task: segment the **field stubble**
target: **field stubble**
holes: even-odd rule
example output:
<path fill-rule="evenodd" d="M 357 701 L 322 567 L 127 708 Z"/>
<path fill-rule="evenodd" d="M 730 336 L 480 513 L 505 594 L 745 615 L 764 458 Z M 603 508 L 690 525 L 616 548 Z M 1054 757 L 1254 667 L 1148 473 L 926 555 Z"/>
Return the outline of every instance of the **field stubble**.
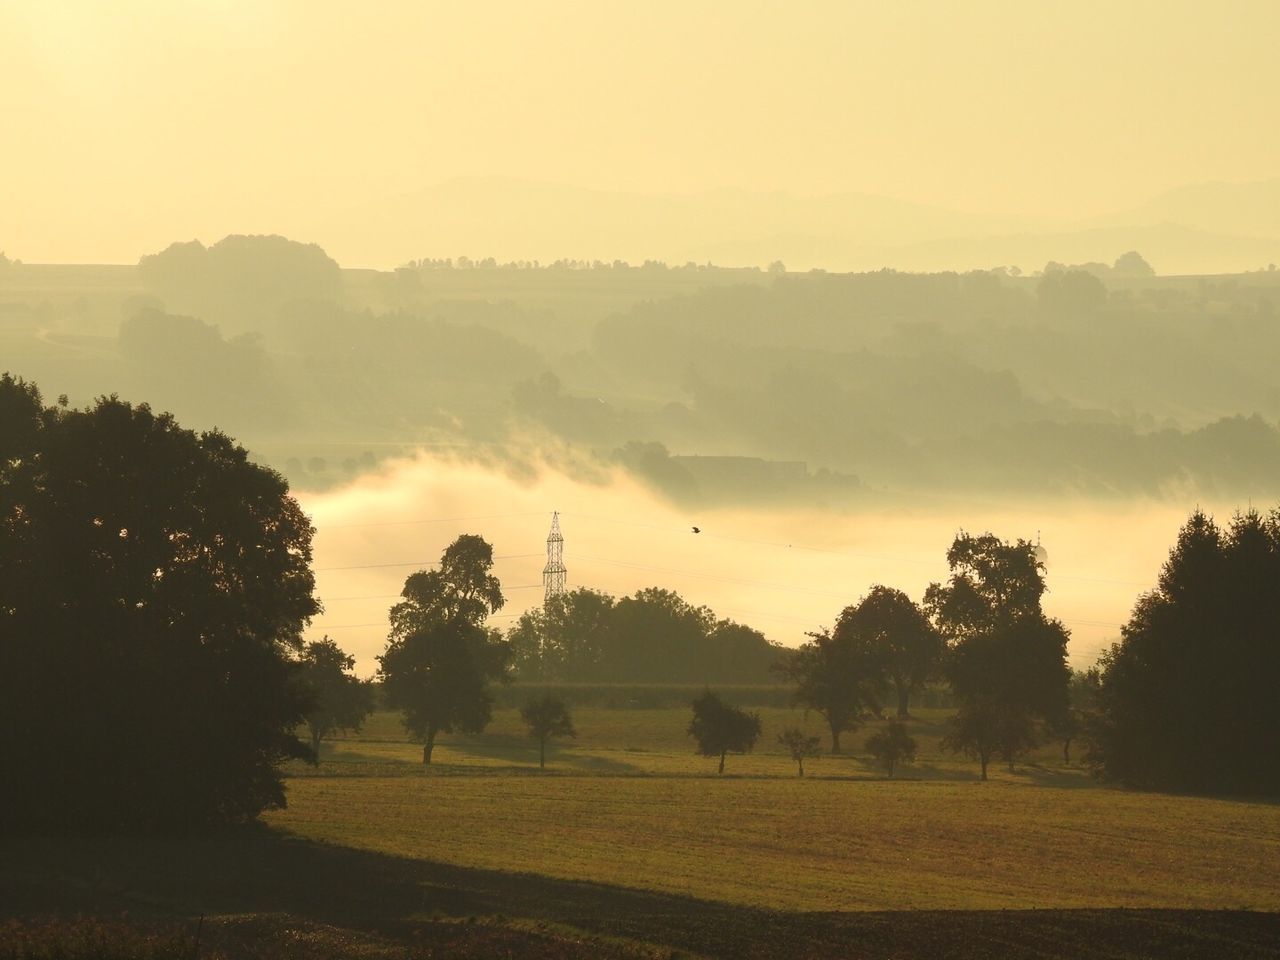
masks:
<path fill-rule="evenodd" d="M 1048 745 L 1010 772 L 993 763 L 991 783 L 978 783 L 976 764 L 939 751 L 946 711 L 919 711 L 911 726 L 921 754 L 895 781 L 885 780 L 861 748 L 869 728 L 844 736 L 851 755 L 822 757 L 805 765 L 811 777 L 795 778 L 795 764 L 772 740 L 787 725 L 821 733 L 818 717 L 780 708 L 761 708 L 765 731 L 758 752 L 730 757 L 725 777 L 716 777 L 714 762 L 695 756 L 685 731 L 688 709 L 622 710 L 586 707 L 574 711 L 580 736 L 555 750 L 545 775 L 536 769 L 536 747 L 524 736 L 514 709 L 500 710 L 484 737 L 446 737 L 431 768 L 421 767 L 419 747 L 406 741 L 393 714 L 377 714 L 361 734 L 333 742 L 319 768 L 295 768 L 287 810 L 270 815 L 269 822 L 301 837 L 414 859 L 652 890 L 748 906 L 799 911 L 1143 907 L 1280 909 L 1280 805 L 1130 792 L 1104 788 L 1061 760 L 1060 745 Z"/>

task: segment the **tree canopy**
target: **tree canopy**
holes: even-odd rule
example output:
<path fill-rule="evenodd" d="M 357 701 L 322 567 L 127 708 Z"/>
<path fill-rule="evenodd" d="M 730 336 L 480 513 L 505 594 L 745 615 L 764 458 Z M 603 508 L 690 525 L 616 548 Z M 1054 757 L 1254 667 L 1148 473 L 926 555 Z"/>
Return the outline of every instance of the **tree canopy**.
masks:
<path fill-rule="evenodd" d="M 861 726 L 863 714 L 882 710 L 880 695 L 884 682 L 883 656 L 867 642 L 866 636 L 850 628 L 847 622 L 833 634 L 826 631 L 808 634 L 812 639 L 786 654 L 777 664 L 774 671 L 795 685 L 793 702 L 818 712 L 826 721 L 831 737 L 833 754 L 840 752 L 840 734 Z"/>
<path fill-rule="evenodd" d="M 674 591 L 651 586 L 621 599 L 583 587 L 549 599 L 542 607 L 523 613 L 507 634 L 519 676 L 523 679 L 664 683 L 699 682 L 748 683 L 765 681 L 781 650 L 756 629 L 727 619 L 718 619 L 707 607 L 695 607 Z"/>
<path fill-rule="evenodd" d="M 693 714 L 688 733 L 697 741 L 697 752 L 704 757 L 719 757 L 718 773 L 723 773 L 727 752 L 744 753 L 752 749 L 761 732 L 761 719 L 758 713 L 750 713 L 727 704 L 716 694 L 708 689 L 691 703 Z"/>
<path fill-rule="evenodd" d="M 998 751 L 1011 766 L 1017 754 L 1036 741 L 1037 725 L 1062 716 L 1068 708 L 1067 630 L 1059 621 L 1046 618 L 1040 603 L 1045 590 L 1043 564 L 1036 558 L 1035 545 L 1022 539 L 1010 544 L 988 533 L 977 537 L 961 531 L 946 555 L 952 574 L 947 584 L 932 584 L 926 592 L 925 605 L 948 644 L 946 672 L 960 704 L 947 745 L 979 759 L 985 780 L 988 760 Z"/>
<path fill-rule="evenodd" d="M 1138 786 L 1208 792 L 1280 795 L 1280 716 L 1274 707 L 1274 687 L 1280 664 L 1280 510 L 1265 517 L 1252 510 L 1237 515 L 1225 530 L 1197 509 L 1182 528 L 1154 588 L 1139 600 L 1120 640 L 1102 659 L 1100 684 L 1095 693 L 1098 714 L 1090 725 L 1091 759 L 1106 777 Z"/>
<path fill-rule="evenodd" d="M 88 408 L 45 407 L 35 386 L 7 375 L 0 377 L 0 653 L 0 752 L 13 775 L 0 778 L 0 806 L 12 828 L 108 830 L 185 830 L 244 820 L 285 802 L 277 762 L 308 753 L 292 732 L 303 717 L 304 696 L 293 678 L 303 627 L 318 610 L 310 568 L 312 527 L 278 474 L 251 463 L 245 450 L 219 431 L 197 434 L 145 406 L 104 397 Z"/>
<path fill-rule="evenodd" d="M 312 751 L 318 758 L 321 741 L 338 730 L 359 730 L 364 719 L 374 708 L 374 694 L 371 684 L 352 675 L 354 657 L 346 653 L 329 637 L 306 644 L 301 657 L 300 680 L 310 700 L 305 719 L 310 734 Z"/>
<path fill-rule="evenodd" d="M 551 737 L 575 737 L 576 733 L 568 707 L 561 698 L 548 694 L 529 700 L 521 709 L 521 716 L 529 730 L 530 736 L 539 741 L 539 758 L 540 768 L 545 768 L 546 743 Z"/>
<path fill-rule="evenodd" d="M 858 638 L 854 644 L 868 651 L 868 658 L 877 662 L 896 692 L 898 717 L 908 717 L 910 694 L 922 688 L 926 680 L 939 666 L 943 649 L 942 638 L 919 608 L 903 591 L 877 584 L 857 605 L 846 608 L 842 613 L 835 630 L 837 637 L 847 635 Z"/>
<path fill-rule="evenodd" d="M 488 681 L 506 679 L 510 648 L 497 631 L 485 626 L 485 619 L 505 604 L 498 579 L 490 572 L 494 561 L 491 545 L 480 536 L 467 534 L 460 536 L 444 550 L 438 569 L 414 572 L 405 581 L 401 601 L 391 609 L 388 643 L 380 659 L 379 675 L 389 704 L 403 712 L 405 728 L 423 744 L 423 764 L 429 764 L 438 732 L 481 732 L 491 719 L 492 697 L 488 690 Z"/>

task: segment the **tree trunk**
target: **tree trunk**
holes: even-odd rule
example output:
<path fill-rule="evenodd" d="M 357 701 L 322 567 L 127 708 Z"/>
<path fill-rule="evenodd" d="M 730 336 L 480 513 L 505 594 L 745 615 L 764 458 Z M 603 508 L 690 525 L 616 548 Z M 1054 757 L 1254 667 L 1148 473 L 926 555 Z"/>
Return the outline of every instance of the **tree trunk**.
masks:
<path fill-rule="evenodd" d="M 894 774 L 895 763 L 895 759 L 891 754 L 887 759 L 888 777 L 892 778 Z"/>
<path fill-rule="evenodd" d="M 840 730 L 835 724 L 829 724 L 831 732 L 832 742 L 832 753 L 837 754 L 841 752 L 840 747 Z"/>
<path fill-rule="evenodd" d="M 1070 746 L 1072 739 L 1070 736 L 1063 739 L 1063 751 L 1064 763 L 1068 765 L 1071 763 L 1070 756 Z"/>
<path fill-rule="evenodd" d="M 905 719 L 909 717 L 909 703 L 910 687 L 906 682 L 900 679 L 895 679 L 894 683 L 896 688 L 898 702 L 897 715 L 899 719 Z"/>
<path fill-rule="evenodd" d="M 720 756 L 719 763 L 718 773 L 723 774 L 725 761 L 726 752 L 722 752 Z"/>
<path fill-rule="evenodd" d="M 988 781 L 987 767 L 988 767 L 989 756 L 985 754 L 980 755 L 981 771 L 981 781 Z"/>
<path fill-rule="evenodd" d="M 423 747 L 422 761 L 425 766 L 430 764 L 437 730 L 433 727 L 429 727 Z"/>
<path fill-rule="evenodd" d="M 320 753 L 321 737 L 317 731 L 313 729 L 311 735 L 311 745 L 314 756 L 314 761 L 318 764 L 320 757 Z"/>
<path fill-rule="evenodd" d="M 803 763 L 803 758 L 798 758 L 799 772 L 799 777 L 803 778 L 804 774 Z"/>
<path fill-rule="evenodd" d="M 546 737 L 540 739 L 540 769 L 545 769 L 545 755 Z"/>

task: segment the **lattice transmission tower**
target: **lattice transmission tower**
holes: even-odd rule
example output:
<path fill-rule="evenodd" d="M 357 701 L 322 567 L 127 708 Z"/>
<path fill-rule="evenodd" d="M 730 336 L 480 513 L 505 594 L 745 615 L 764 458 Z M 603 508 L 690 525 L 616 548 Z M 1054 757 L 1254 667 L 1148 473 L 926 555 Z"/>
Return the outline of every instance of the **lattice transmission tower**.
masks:
<path fill-rule="evenodd" d="M 544 604 L 552 598 L 564 594 L 567 573 L 563 560 L 563 548 L 564 540 L 559 527 L 558 512 L 554 512 L 547 543 L 547 562 L 543 572 Z"/>

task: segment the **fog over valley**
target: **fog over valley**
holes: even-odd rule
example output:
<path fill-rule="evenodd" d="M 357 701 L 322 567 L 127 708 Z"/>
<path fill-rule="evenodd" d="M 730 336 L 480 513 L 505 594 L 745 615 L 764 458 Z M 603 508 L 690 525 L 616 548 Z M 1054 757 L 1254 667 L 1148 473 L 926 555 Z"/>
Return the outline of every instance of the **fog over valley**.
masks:
<path fill-rule="evenodd" d="M 1277 0 L 680 2 L 217 0 L 0 0 L 0 958 L 7 960 L 425 960 L 992 960 L 1280 960 L 1280 122 Z"/>

